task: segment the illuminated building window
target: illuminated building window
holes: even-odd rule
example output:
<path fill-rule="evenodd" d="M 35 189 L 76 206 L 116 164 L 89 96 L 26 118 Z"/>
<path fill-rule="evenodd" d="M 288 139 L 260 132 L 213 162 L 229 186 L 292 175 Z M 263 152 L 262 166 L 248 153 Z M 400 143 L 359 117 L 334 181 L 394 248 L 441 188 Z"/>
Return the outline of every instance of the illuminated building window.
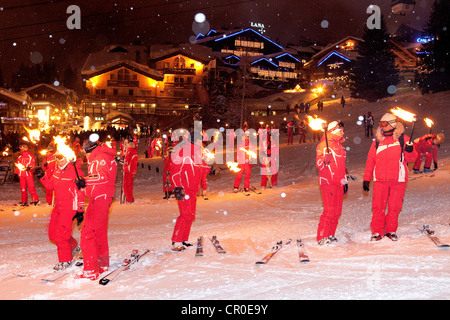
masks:
<path fill-rule="evenodd" d="M 185 59 L 182 57 L 178 57 L 174 59 L 174 68 L 185 68 L 185 63 L 186 65 Z"/>

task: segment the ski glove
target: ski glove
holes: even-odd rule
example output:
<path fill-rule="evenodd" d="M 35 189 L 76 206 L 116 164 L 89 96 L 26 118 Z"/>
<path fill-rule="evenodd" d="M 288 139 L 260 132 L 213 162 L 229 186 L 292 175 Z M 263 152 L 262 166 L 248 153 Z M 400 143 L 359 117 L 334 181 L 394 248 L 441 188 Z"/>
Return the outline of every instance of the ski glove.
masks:
<path fill-rule="evenodd" d="M 173 189 L 173 193 L 175 196 L 176 200 L 184 200 L 185 196 L 184 188 L 182 187 L 176 187 Z"/>
<path fill-rule="evenodd" d="M 80 209 L 76 212 L 76 213 L 72 219 L 72 221 L 77 220 L 77 226 L 80 226 L 81 222 L 82 223 L 84 219 L 84 210 Z"/>
<path fill-rule="evenodd" d="M 86 182 L 84 178 L 81 177 L 75 180 L 76 187 L 77 185 L 78 190 L 80 190 L 84 188 L 86 188 Z"/>
<path fill-rule="evenodd" d="M 410 153 L 414 150 L 413 143 L 409 142 L 407 142 L 405 146 L 405 152 Z"/>
<path fill-rule="evenodd" d="M 369 185 L 370 185 L 370 181 L 363 181 L 363 190 L 367 192 L 370 190 Z"/>
<path fill-rule="evenodd" d="M 331 163 L 333 159 L 333 155 L 331 153 L 327 153 L 324 155 L 324 159 L 323 161 L 325 165 L 327 165 Z"/>
<path fill-rule="evenodd" d="M 346 194 L 348 191 L 348 184 L 344 184 L 343 187 L 343 194 Z"/>
<path fill-rule="evenodd" d="M 40 179 L 45 176 L 45 172 L 44 172 L 43 168 L 39 167 L 36 167 L 34 173 L 37 177 L 39 179 Z"/>

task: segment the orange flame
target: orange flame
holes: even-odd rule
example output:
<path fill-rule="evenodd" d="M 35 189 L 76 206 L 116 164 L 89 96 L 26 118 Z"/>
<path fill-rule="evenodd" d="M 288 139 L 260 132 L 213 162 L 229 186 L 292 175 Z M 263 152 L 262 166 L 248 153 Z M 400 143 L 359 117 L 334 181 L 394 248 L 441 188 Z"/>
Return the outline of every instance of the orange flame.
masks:
<path fill-rule="evenodd" d="M 40 139 L 40 134 L 41 134 L 40 130 L 36 129 L 28 129 L 25 125 L 24 127 L 27 132 L 28 132 L 29 138 L 32 141 L 30 142 L 37 143 Z"/>
<path fill-rule="evenodd" d="M 255 158 L 254 159 L 258 158 L 257 157 L 257 154 L 255 152 L 248 150 L 247 150 L 244 148 L 240 148 L 240 150 L 245 152 L 249 157 L 249 159 Z"/>
<path fill-rule="evenodd" d="M 64 156 L 68 161 L 74 161 L 76 160 L 76 156 L 73 150 L 66 144 L 67 138 L 68 137 L 57 136 L 55 137 L 54 138 L 55 144 L 57 147 L 58 152 Z"/>
<path fill-rule="evenodd" d="M 238 163 L 236 162 L 227 162 L 226 164 L 229 169 L 234 172 L 238 172 L 242 170 L 239 168 L 238 167 Z"/>
<path fill-rule="evenodd" d="M 431 128 L 434 124 L 434 123 L 431 119 L 427 118 L 425 118 L 424 121 L 426 122 L 427 126 Z"/>
<path fill-rule="evenodd" d="M 213 160 L 215 158 L 215 154 L 208 149 L 207 148 L 203 148 L 203 156 L 208 160 Z"/>
<path fill-rule="evenodd" d="M 402 109 L 398 107 L 395 108 L 390 110 L 391 112 L 391 113 L 405 121 L 410 122 L 415 122 L 417 119 L 416 115 L 412 113 Z"/>
<path fill-rule="evenodd" d="M 26 168 L 23 164 L 19 163 L 14 163 L 17 168 L 21 171 L 25 171 L 26 169 Z"/>
<path fill-rule="evenodd" d="M 312 130 L 320 130 L 324 131 L 324 126 L 326 123 L 326 121 L 315 116 L 315 118 L 312 117 L 308 115 L 308 124 Z"/>

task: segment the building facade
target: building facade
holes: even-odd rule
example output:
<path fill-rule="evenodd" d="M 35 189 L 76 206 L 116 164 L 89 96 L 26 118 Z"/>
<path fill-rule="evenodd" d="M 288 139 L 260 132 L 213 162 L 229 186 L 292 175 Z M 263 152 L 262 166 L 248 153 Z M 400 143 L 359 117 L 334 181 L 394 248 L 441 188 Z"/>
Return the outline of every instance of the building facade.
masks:
<path fill-rule="evenodd" d="M 92 121 L 105 121 L 108 114 L 112 112 L 120 112 L 131 115 L 138 122 L 149 122 L 154 116 L 181 114 L 191 109 L 199 106 L 198 88 L 201 84 L 204 66 L 207 61 L 202 57 L 197 56 L 191 51 L 179 46 L 170 48 L 158 46 L 153 47 L 136 56 L 136 48 L 125 46 L 109 46 L 102 51 L 89 56 L 82 70 L 82 74 L 86 89 L 82 105 L 82 111 L 84 115 L 90 117 Z M 140 56 L 140 61 L 145 61 L 145 65 L 129 58 Z"/>

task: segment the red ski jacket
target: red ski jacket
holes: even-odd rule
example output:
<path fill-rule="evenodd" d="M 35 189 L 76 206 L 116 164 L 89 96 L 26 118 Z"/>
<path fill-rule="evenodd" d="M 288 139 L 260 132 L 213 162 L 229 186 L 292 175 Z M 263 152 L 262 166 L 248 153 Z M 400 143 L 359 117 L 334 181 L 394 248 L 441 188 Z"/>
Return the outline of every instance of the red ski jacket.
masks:
<path fill-rule="evenodd" d="M 374 181 L 389 181 L 408 182 L 408 173 L 407 162 L 414 162 L 417 156 L 417 152 L 414 151 L 410 153 L 404 151 L 406 144 L 410 139 L 408 136 L 404 135 L 404 142 L 403 151 L 399 139 L 404 131 L 404 127 L 401 123 L 397 122 L 393 136 L 383 136 L 379 127 L 377 130 L 376 135 L 376 139 L 372 144 L 368 155 L 363 181 L 371 181 L 373 177 Z"/>
<path fill-rule="evenodd" d="M 33 176 L 33 170 L 35 166 L 35 158 L 29 151 L 25 151 L 20 155 L 19 155 L 17 160 L 17 164 L 23 166 L 23 169 L 19 169 L 18 165 L 15 168 L 15 173 L 20 177 L 28 177 Z M 30 169 L 27 168 L 32 168 Z"/>
<path fill-rule="evenodd" d="M 417 152 L 418 153 L 424 155 L 428 154 L 432 154 L 433 156 L 433 161 L 437 163 L 437 153 L 438 149 L 437 145 L 433 145 L 433 141 L 436 137 L 436 134 L 427 134 L 415 140 L 414 141 L 414 147 Z"/>
<path fill-rule="evenodd" d="M 90 198 L 95 198 L 99 196 L 113 197 L 115 192 L 115 182 L 117 171 L 117 164 L 115 160 L 115 150 L 105 145 L 101 145 L 93 150 L 88 161 L 88 176 L 86 179 L 86 195 Z"/>
<path fill-rule="evenodd" d="M 136 175 L 137 171 L 138 159 L 137 149 L 135 148 L 128 148 L 125 156 L 124 163 L 124 172 L 129 174 Z"/>
<path fill-rule="evenodd" d="M 50 152 L 46 157 L 43 164 L 43 168 L 46 174 L 49 178 L 52 176 L 56 166 L 56 162 L 54 158 L 55 152 Z"/>
<path fill-rule="evenodd" d="M 257 152 L 256 147 L 254 144 L 250 143 L 250 139 L 244 138 L 244 141 L 240 143 L 237 147 L 237 162 L 241 165 L 250 163 L 251 164 L 255 164 L 257 159 Z"/>
<path fill-rule="evenodd" d="M 346 181 L 346 153 L 345 149 L 342 144 L 345 140 L 345 139 L 335 135 L 328 133 L 328 149 L 332 156 L 332 161 L 328 164 L 324 163 L 325 154 L 327 153 L 327 148 L 324 134 L 322 138 L 316 149 L 316 166 L 319 170 L 319 185 L 328 185 L 335 184 L 340 185 L 345 184 L 342 180 Z"/>
<path fill-rule="evenodd" d="M 56 165 L 52 176 L 46 175 L 40 179 L 41 182 L 47 190 L 54 190 L 54 196 L 55 206 L 59 206 L 70 207 L 74 210 L 84 210 L 85 196 L 84 191 L 78 189 L 75 183 L 77 176 L 73 163 L 68 163 L 63 169 Z M 81 169 L 81 162 L 79 159 L 75 164 L 79 177 L 83 177 L 84 175 Z"/>
<path fill-rule="evenodd" d="M 202 147 L 198 145 L 194 145 L 185 140 L 185 144 L 179 144 L 174 148 L 174 152 L 170 154 L 172 158 L 171 160 L 169 169 L 171 174 L 174 187 L 183 187 L 186 193 L 194 194 L 198 193 L 200 181 L 202 177 L 203 170 L 209 170 L 209 168 L 202 160 Z"/>

